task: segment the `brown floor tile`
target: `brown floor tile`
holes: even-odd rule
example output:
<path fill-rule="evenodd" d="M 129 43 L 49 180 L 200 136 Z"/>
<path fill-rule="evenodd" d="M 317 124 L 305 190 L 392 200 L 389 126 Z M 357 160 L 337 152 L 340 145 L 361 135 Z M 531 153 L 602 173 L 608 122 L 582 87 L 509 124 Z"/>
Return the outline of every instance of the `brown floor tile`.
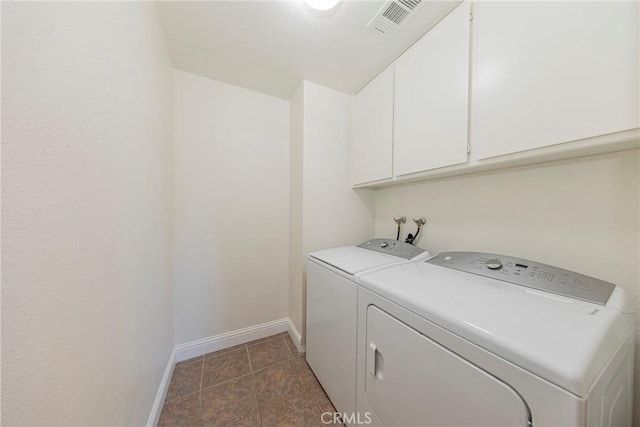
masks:
<path fill-rule="evenodd" d="M 248 346 L 248 349 L 251 363 L 251 367 L 254 372 L 267 367 L 290 359 L 292 356 L 282 336 L 278 336 L 276 339 L 264 341 L 259 343 Z"/>
<path fill-rule="evenodd" d="M 245 348 L 218 355 L 206 356 L 204 362 L 204 370 L 202 378 L 202 389 L 207 388 L 215 385 L 250 373 L 250 367 L 247 352 Z"/>
<path fill-rule="evenodd" d="M 204 356 L 198 356 L 193 358 L 192 358 L 179 362 L 177 362 L 175 366 L 181 366 L 197 362 L 201 362 Z"/>
<path fill-rule="evenodd" d="M 262 427 L 261 416 L 257 413 L 253 415 L 238 422 L 234 424 L 233 423 L 233 427 Z"/>
<path fill-rule="evenodd" d="M 310 392 L 297 395 L 290 399 L 266 408 L 262 412 L 263 427 L 280 426 L 324 426 L 321 418 L 322 413 L 317 405 Z"/>
<path fill-rule="evenodd" d="M 278 333 L 280 334 L 277 334 L 262 338 L 251 341 L 246 344 L 249 345 L 253 345 L 262 342 L 270 340 L 272 340 L 281 336 L 282 336 L 282 333 Z"/>
<path fill-rule="evenodd" d="M 312 395 L 319 407 L 322 412 L 326 412 L 335 413 L 336 410 L 332 403 L 326 394 L 322 387 L 318 386 L 319 387 L 313 387 L 311 390 Z"/>
<path fill-rule="evenodd" d="M 177 363 L 171 381 L 158 426 L 214 426 L 221 425 L 237 427 L 288 426 L 310 426 L 323 425 L 320 418 L 323 413 L 333 414 L 335 409 L 304 358 L 300 356 L 289 334 L 285 332 L 254 341 L 250 345 L 242 344 Z M 325 415 L 325 421 L 332 425 L 333 416 Z"/>
<path fill-rule="evenodd" d="M 246 344 L 238 344 L 240 345 L 233 346 L 213 352 L 207 354 L 203 357 L 213 357 L 230 352 L 238 350 L 242 348 L 245 348 Z"/>
<path fill-rule="evenodd" d="M 299 355 L 298 349 L 292 339 L 288 333 L 285 333 L 285 335 L 283 335 L 285 341 L 292 355 L 295 357 Z"/>
<path fill-rule="evenodd" d="M 158 427 L 172 427 L 176 426 L 195 427 L 198 423 L 198 413 L 199 391 L 169 402 L 164 405 L 158 423 Z"/>
<path fill-rule="evenodd" d="M 199 426 L 220 426 L 232 424 L 258 413 L 258 408 L 255 395 L 255 385 L 252 375 L 248 375 L 210 388 L 202 390 L 200 399 L 199 422 Z"/>
<path fill-rule="evenodd" d="M 197 391 L 200 389 L 200 383 L 202 372 L 202 361 L 201 361 L 175 367 L 168 390 L 165 401 L 170 401 L 175 399 Z"/>
<path fill-rule="evenodd" d="M 276 365 L 267 368 L 254 373 L 258 402 L 262 408 L 287 399 L 305 390 L 305 384 L 302 375 L 294 360 L 289 361 Z"/>
<path fill-rule="evenodd" d="M 295 359 L 295 361 L 297 366 L 301 373 L 304 382 L 306 387 L 321 387 L 313 372 L 307 363 L 304 357 L 299 357 Z"/>

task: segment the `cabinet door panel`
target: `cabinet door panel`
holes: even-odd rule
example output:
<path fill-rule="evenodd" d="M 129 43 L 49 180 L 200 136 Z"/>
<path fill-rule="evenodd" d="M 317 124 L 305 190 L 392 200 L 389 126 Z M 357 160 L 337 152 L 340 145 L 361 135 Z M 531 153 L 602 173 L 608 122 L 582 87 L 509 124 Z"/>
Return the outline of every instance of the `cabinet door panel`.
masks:
<path fill-rule="evenodd" d="M 354 184 L 360 184 L 392 177 L 392 149 L 393 127 L 393 68 L 389 67 L 379 75 L 359 92 L 354 100 L 353 129 L 351 155 L 352 180 Z"/>
<path fill-rule="evenodd" d="M 469 21 L 470 7 L 468 3 L 462 3 L 397 60 L 395 71 L 394 151 L 394 175 L 402 175 L 467 162 L 468 87 L 469 79 Z"/>
<path fill-rule="evenodd" d="M 472 108 L 471 143 L 473 152 L 481 159 L 537 148 L 638 127 L 638 84 L 639 66 L 638 2 L 604 2 L 480 2 L 476 5 L 474 23 L 477 49 L 475 78 L 472 84 Z"/>

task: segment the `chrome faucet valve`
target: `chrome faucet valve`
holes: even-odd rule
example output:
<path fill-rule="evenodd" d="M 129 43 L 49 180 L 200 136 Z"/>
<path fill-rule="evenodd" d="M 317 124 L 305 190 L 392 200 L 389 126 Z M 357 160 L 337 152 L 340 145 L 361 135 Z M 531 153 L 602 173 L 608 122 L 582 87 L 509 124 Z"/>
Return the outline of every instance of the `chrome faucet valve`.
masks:
<path fill-rule="evenodd" d="M 393 219 L 395 223 L 399 226 L 402 224 L 406 223 L 406 217 L 404 216 L 400 216 L 402 217 L 396 218 L 394 217 Z"/>
<path fill-rule="evenodd" d="M 426 223 L 426 219 L 425 217 L 421 217 L 417 219 L 413 218 L 414 223 L 419 227 L 424 226 Z"/>

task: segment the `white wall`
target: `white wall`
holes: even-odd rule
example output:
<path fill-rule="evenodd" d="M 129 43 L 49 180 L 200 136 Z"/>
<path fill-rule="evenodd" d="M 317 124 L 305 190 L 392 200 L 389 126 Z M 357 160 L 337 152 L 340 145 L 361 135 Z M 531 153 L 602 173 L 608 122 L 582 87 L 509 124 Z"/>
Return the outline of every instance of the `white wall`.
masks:
<path fill-rule="evenodd" d="M 640 305 L 639 194 L 639 158 L 637 150 L 629 151 L 510 169 L 475 175 L 441 179 L 422 183 L 377 190 L 375 204 L 375 228 L 377 236 L 395 237 L 392 216 L 427 217 L 427 225 L 417 244 L 433 253 L 449 250 L 485 251 L 522 257 L 584 273 L 619 285 L 624 288 L 637 309 Z M 640 419 L 640 339 L 636 344 L 636 424 Z M 414 229 L 405 225 L 404 234 Z"/>
<path fill-rule="evenodd" d="M 351 95 L 332 90 L 311 82 L 304 81 L 296 93 L 292 102 L 292 116 L 302 121 L 302 142 L 297 132 L 291 143 L 302 147 L 292 148 L 292 152 L 302 150 L 302 244 L 296 248 L 292 244 L 292 249 L 302 249 L 302 255 L 297 262 L 303 261 L 308 253 L 319 249 L 356 244 L 372 237 L 373 223 L 373 190 L 354 190 L 350 188 L 349 153 L 349 128 Z M 303 263 L 290 266 L 298 280 L 290 284 L 290 316 L 299 332 L 304 336 L 305 332 L 306 300 L 306 292 Z M 303 105 L 302 113 L 298 112 L 300 101 Z"/>
<path fill-rule="evenodd" d="M 290 141 L 290 212 L 289 219 L 290 223 L 289 230 L 289 289 L 288 312 L 289 317 L 299 332 L 303 331 L 303 269 L 304 263 L 302 227 L 303 215 L 303 170 L 304 86 L 301 82 L 290 102 L 290 131 L 289 135 Z"/>
<path fill-rule="evenodd" d="M 175 70 L 175 118 L 174 247 L 174 269 L 176 344 L 183 343 L 285 317 L 288 305 L 289 181 L 289 106 L 287 101 L 184 72 Z"/>
<path fill-rule="evenodd" d="M 163 35 L 152 3 L 46 2 L 2 2 L 2 185 L 2 422 L 7 425 L 144 425 L 174 344 L 170 260 L 170 228 L 172 108 L 172 71 Z"/>
<path fill-rule="evenodd" d="M 374 192 L 370 190 L 351 190 L 349 165 L 350 113 L 350 104 L 353 100 L 352 96 L 306 81 L 304 85 L 303 187 L 303 253 L 331 247 L 357 244 L 372 237 Z"/>

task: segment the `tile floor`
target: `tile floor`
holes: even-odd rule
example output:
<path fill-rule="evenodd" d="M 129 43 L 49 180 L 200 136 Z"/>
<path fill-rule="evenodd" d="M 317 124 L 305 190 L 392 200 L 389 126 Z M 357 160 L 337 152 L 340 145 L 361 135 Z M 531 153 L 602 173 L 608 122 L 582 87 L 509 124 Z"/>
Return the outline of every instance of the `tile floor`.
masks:
<path fill-rule="evenodd" d="M 245 426 L 249 427 L 290 426 L 325 426 L 321 418 L 324 412 L 334 413 L 335 409 L 306 363 L 303 355 L 299 354 L 287 332 L 269 337 L 236 346 L 178 363 L 175 367 L 158 425 L 163 426 Z M 325 416 L 326 421 L 332 417 Z"/>

